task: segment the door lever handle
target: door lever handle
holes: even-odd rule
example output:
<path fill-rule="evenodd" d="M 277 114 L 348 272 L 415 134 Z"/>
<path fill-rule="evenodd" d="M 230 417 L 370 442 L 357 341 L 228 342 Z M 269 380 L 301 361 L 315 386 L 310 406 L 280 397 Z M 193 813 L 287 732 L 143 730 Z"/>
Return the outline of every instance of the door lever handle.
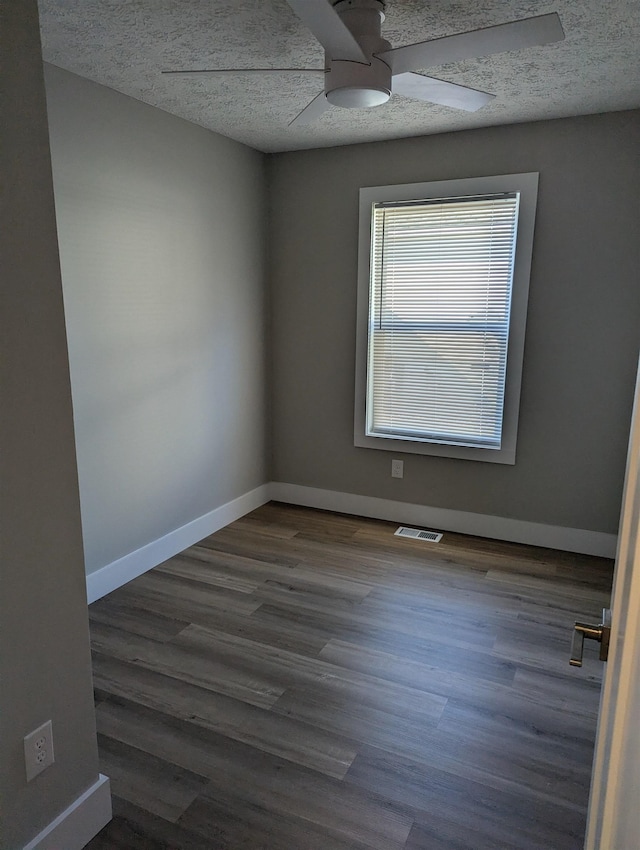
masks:
<path fill-rule="evenodd" d="M 603 609 L 602 623 L 595 625 L 579 622 L 575 622 L 571 645 L 570 665 L 580 667 L 582 666 L 583 658 L 584 640 L 585 638 L 594 640 L 600 643 L 600 651 L 599 658 L 603 661 L 607 661 L 610 633 L 610 609 Z"/>

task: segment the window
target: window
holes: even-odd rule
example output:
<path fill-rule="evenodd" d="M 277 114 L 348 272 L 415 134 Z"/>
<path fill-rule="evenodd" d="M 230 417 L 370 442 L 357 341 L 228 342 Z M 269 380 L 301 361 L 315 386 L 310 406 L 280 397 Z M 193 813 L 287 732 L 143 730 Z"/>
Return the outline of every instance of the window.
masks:
<path fill-rule="evenodd" d="M 528 287 L 537 189 L 537 174 L 520 174 L 394 187 L 361 189 L 355 445 L 361 446 L 514 464 Z"/>

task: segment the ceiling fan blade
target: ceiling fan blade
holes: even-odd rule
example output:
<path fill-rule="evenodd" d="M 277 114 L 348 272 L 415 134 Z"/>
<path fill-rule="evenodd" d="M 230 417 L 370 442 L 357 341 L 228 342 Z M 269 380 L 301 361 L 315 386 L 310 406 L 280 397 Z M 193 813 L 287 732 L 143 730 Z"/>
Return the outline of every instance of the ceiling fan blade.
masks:
<path fill-rule="evenodd" d="M 289 126 L 301 126 L 312 122 L 331 107 L 326 98 L 325 92 L 322 90 L 289 124 Z"/>
<path fill-rule="evenodd" d="M 564 32 L 559 18 L 556 13 L 544 15 L 494 26 L 388 50 L 376 55 L 391 66 L 394 75 L 418 69 L 509 51 L 556 42 L 564 39 Z"/>
<path fill-rule="evenodd" d="M 333 8 L 329 0 L 287 0 L 288 4 L 321 44 L 332 58 L 366 63 L 368 60 L 351 32 Z"/>
<path fill-rule="evenodd" d="M 326 73 L 326 69 L 298 68 L 235 68 L 231 69 L 199 69 L 167 70 L 161 71 L 162 74 L 171 75 L 203 74 L 212 73 L 262 73 L 260 74 L 269 73 L 294 72 L 300 73 L 302 72 L 309 73 Z"/>
<path fill-rule="evenodd" d="M 402 73 L 394 76 L 392 84 L 393 93 L 412 98 L 442 105 L 471 112 L 476 111 L 494 99 L 495 95 L 452 83 L 414 73 Z"/>

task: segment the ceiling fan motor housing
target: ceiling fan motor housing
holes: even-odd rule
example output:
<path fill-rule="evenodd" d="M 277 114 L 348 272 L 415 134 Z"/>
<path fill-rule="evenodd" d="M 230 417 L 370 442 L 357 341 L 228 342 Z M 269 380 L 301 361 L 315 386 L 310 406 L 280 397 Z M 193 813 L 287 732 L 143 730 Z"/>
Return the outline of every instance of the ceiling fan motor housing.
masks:
<path fill-rule="evenodd" d="M 353 108 L 372 107 L 386 102 L 391 94 L 391 67 L 373 54 L 390 49 L 390 43 L 381 37 L 381 24 L 384 19 L 384 3 L 380 0 L 341 0 L 333 5 L 335 10 L 356 39 L 368 60 L 368 64 L 332 58 L 327 53 L 326 60 L 328 72 L 325 76 L 325 93 L 328 101 L 334 105 Z"/>

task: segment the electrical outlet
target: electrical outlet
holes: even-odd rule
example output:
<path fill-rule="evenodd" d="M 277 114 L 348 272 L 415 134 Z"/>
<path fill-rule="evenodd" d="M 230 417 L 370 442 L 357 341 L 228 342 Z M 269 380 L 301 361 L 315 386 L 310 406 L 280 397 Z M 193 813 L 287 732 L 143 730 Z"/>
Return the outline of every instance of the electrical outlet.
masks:
<path fill-rule="evenodd" d="M 54 762 L 54 756 L 52 732 L 52 722 L 49 720 L 35 730 L 24 737 L 25 764 L 27 781 L 30 781 Z"/>
<path fill-rule="evenodd" d="M 403 477 L 403 461 L 401 460 L 393 459 L 391 465 L 391 477 L 402 479 Z"/>

